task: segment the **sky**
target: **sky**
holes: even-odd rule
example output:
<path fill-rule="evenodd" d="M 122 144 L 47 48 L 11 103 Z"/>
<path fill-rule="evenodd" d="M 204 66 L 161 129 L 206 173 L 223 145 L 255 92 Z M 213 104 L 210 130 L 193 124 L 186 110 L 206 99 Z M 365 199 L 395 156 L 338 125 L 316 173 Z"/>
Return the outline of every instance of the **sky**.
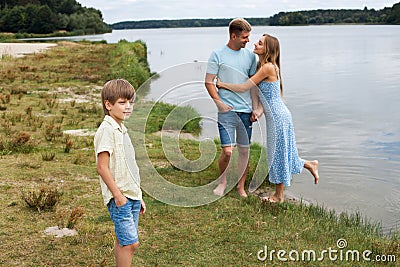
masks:
<path fill-rule="evenodd" d="M 156 19 L 175 19 L 198 18 L 216 18 L 255 17 L 269 17 L 282 11 L 295 11 L 321 9 L 363 9 L 364 7 L 373 8 L 377 10 L 392 6 L 400 0 L 257 0 L 187 0 L 84 0 L 76 0 L 83 6 L 88 7 L 92 7 L 101 11 L 105 22 L 111 24 L 123 21 L 132 21 Z"/>

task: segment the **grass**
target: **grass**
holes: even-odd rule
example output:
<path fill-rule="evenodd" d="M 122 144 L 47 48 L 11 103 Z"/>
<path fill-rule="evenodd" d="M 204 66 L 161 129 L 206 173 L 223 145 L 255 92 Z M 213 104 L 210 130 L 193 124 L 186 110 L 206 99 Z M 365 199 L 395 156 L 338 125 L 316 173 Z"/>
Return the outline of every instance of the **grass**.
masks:
<path fill-rule="evenodd" d="M 0 183 L 0 266 L 115 266 L 112 249 L 114 242 L 113 226 L 103 205 L 95 165 L 92 136 L 76 136 L 63 134 L 64 130 L 80 129 L 95 130 L 103 118 L 99 97 L 102 83 L 115 76 L 126 78 L 139 84 L 149 75 L 145 58 L 145 47 L 138 43 L 128 43 L 123 41 L 118 44 L 60 42 L 58 46 L 42 54 L 36 54 L 16 59 L 7 57 L 0 60 L 2 82 L 0 86 Z M 280 262 L 275 251 L 274 261 L 260 261 L 257 256 L 267 245 L 268 250 L 282 250 L 291 251 L 337 249 L 337 241 L 343 237 L 348 243 L 346 250 L 371 250 L 374 255 L 396 255 L 397 262 L 381 263 L 382 266 L 396 266 L 400 256 L 399 235 L 381 236 L 379 225 L 367 221 L 359 214 L 337 214 L 322 207 L 289 202 L 274 205 L 259 202 L 255 195 L 242 200 L 233 189 L 223 198 L 203 206 L 187 208 L 165 204 L 144 193 L 148 211 L 140 218 L 139 231 L 141 244 L 134 257 L 134 266 L 337 266 L 372 266 L 372 262 L 332 261 L 326 256 L 323 262 L 294 261 Z M 167 159 L 162 146 L 169 141 L 152 134 L 140 135 L 141 127 L 135 124 L 130 127 L 144 184 L 153 179 L 154 172 L 149 172 L 145 164 L 144 147 L 155 170 L 167 180 L 175 184 L 190 187 L 206 185 L 216 178 L 218 171 L 215 157 L 205 170 L 190 172 L 181 170 Z M 23 192 L 46 186 L 53 193 L 55 188 L 59 197 L 51 209 L 31 209 L 23 199 Z M 202 158 L 201 146 L 197 141 L 180 139 L 175 149 L 188 159 L 194 160 Z M 57 238 L 45 235 L 43 230 L 54 225 L 75 227 L 79 234 L 71 237 Z M 133 115 L 143 124 L 146 120 L 146 111 L 154 103 L 143 102 L 135 106 Z M 254 167 L 261 153 L 261 146 L 253 145 L 251 149 L 251 162 L 250 176 L 256 171 Z M 127 61 L 139 64 L 140 70 L 130 71 L 126 64 L 125 52 L 132 58 Z M 214 149 L 206 155 L 219 155 L 219 143 L 215 141 Z M 148 127 L 158 130 L 155 120 L 148 120 Z M 169 108 L 158 108 L 157 119 Z M 183 164 L 178 157 L 177 164 Z M 194 131 L 192 126 L 186 131 Z"/>

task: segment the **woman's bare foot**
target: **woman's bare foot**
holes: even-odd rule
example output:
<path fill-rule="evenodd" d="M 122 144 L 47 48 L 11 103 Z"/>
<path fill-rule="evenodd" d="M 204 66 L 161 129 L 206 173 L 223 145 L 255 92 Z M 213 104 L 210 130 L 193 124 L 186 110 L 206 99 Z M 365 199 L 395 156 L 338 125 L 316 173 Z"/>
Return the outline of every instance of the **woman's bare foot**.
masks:
<path fill-rule="evenodd" d="M 280 203 L 284 202 L 284 184 L 282 183 L 275 185 L 275 192 L 273 195 L 266 197 L 262 197 L 261 199 L 262 201 L 266 201 L 272 203 Z"/>
<path fill-rule="evenodd" d="M 284 202 L 284 199 L 282 198 L 278 198 L 274 195 L 270 195 L 272 196 L 268 196 L 262 197 L 260 198 L 262 202 L 276 203 L 280 203 Z"/>
<path fill-rule="evenodd" d="M 317 184 L 318 184 L 319 180 L 318 167 L 319 163 L 318 160 L 314 160 L 312 161 L 307 161 L 305 165 L 305 166 L 311 173 L 314 177 L 314 183 Z"/>
<path fill-rule="evenodd" d="M 224 195 L 224 191 L 226 187 L 226 184 L 224 183 L 220 183 L 213 191 L 214 194 L 219 196 L 223 196 Z"/>

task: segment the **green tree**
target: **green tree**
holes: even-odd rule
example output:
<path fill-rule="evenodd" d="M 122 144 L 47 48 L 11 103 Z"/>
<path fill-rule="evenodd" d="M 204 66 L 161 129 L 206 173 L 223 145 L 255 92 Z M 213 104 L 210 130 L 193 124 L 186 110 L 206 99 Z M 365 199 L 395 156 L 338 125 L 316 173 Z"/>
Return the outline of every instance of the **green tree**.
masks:
<path fill-rule="evenodd" d="M 70 15 L 77 11 L 80 8 L 76 5 L 76 1 L 74 0 L 62 0 L 64 1 L 59 1 L 61 2 L 59 8 L 58 12 L 64 14 Z"/>
<path fill-rule="evenodd" d="M 387 23 L 392 24 L 400 24 L 400 3 L 396 3 L 398 4 L 394 4 L 388 17 L 386 21 Z"/>
<path fill-rule="evenodd" d="M 291 13 L 288 15 L 288 19 L 289 25 L 302 25 L 307 24 L 307 21 L 306 16 L 299 12 L 293 12 L 295 13 Z"/>
<path fill-rule="evenodd" d="M 108 32 L 112 29 L 103 22 L 102 12 L 93 8 L 84 8 L 75 0 L 0 0 L 0 31 L 14 32 L 43 33 L 52 33 L 57 30 L 64 30 L 73 31 L 78 34 L 93 33 L 101 33 Z"/>
<path fill-rule="evenodd" d="M 15 6 L 11 9 L 4 9 L 3 11 L 2 24 L 2 29 L 0 30 L 7 32 L 13 32 L 15 33 L 25 29 L 26 25 L 26 17 L 25 8 L 21 6 Z"/>
<path fill-rule="evenodd" d="M 40 7 L 39 7 L 38 11 L 32 22 L 31 31 L 33 33 L 39 33 L 43 34 L 50 33 L 54 32 L 56 28 L 55 29 L 56 22 L 55 20 L 56 18 L 54 14 L 49 7 L 49 6 L 45 5 Z"/>
<path fill-rule="evenodd" d="M 59 13 L 58 15 L 57 13 L 57 29 L 66 30 L 69 22 L 69 17 L 68 15 Z"/>

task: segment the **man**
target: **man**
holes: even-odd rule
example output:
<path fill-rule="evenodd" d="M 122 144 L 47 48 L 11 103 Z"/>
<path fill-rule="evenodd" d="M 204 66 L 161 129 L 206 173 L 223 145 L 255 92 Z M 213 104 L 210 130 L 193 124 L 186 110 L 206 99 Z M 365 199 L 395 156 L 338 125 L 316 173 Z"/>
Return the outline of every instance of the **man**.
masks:
<path fill-rule="evenodd" d="M 223 89 L 217 89 L 214 82 L 217 75 L 222 82 L 233 83 L 243 83 L 256 72 L 256 58 L 255 54 L 244 48 L 249 41 L 251 26 L 246 20 L 238 18 L 231 21 L 229 25 L 229 40 L 227 44 L 221 48 L 214 50 L 209 58 L 205 80 L 205 86 L 209 94 L 214 101 L 218 109 L 218 125 L 222 151 L 218 161 L 220 176 L 219 184 L 213 191 L 215 195 L 223 196 L 227 185 L 226 171 L 232 156 L 234 146 L 238 146 L 238 170 L 239 178 L 237 189 L 240 196 L 247 197 L 244 187 L 248 170 L 248 163 L 250 142 L 252 131 L 252 104 L 250 92 L 237 93 Z"/>

